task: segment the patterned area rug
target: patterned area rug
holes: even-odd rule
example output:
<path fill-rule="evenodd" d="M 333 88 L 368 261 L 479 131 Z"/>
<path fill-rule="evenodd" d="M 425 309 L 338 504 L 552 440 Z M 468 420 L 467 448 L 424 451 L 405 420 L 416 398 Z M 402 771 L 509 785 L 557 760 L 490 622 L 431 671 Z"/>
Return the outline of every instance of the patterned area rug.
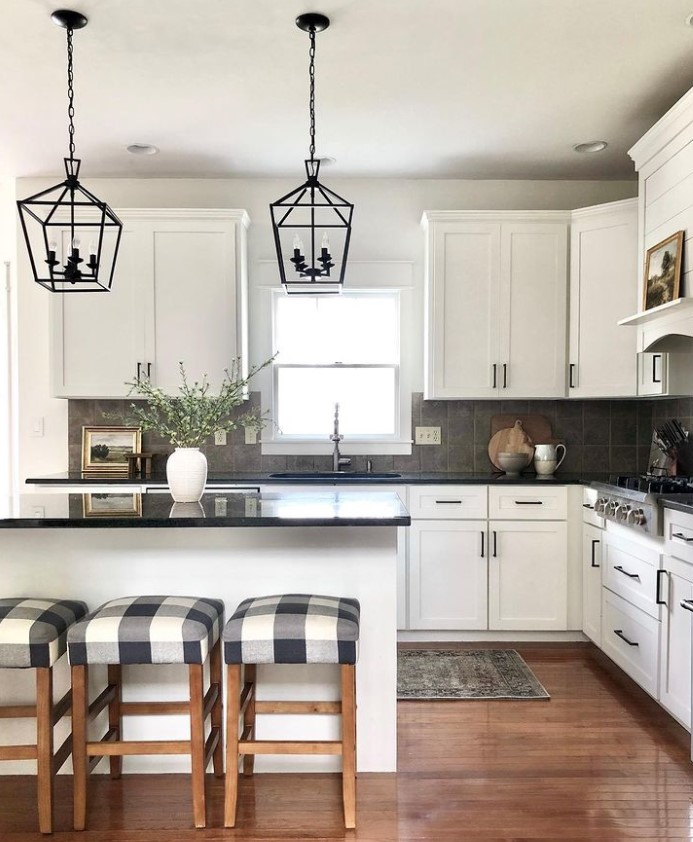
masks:
<path fill-rule="evenodd" d="M 549 695 L 520 656 L 515 650 L 453 650 L 403 649 L 398 652 L 398 698 L 426 700 L 459 699 L 493 700 L 500 699 L 526 700 L 537 699 L 550 699 Z"/>

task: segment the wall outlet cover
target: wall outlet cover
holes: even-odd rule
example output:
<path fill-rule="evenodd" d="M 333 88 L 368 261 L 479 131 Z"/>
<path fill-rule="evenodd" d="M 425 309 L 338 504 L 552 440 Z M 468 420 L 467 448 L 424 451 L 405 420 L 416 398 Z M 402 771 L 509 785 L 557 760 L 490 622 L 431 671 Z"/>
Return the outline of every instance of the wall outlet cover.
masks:
<path fill-rule="evenodd" d="M 442 440 L 440 427 L 421 427 L 417 426 L 415 429 L 415 445 L 440 445 Z"/>
<path fill-rule="evenodd" d="M 253 445 L 257 444 L 257 430 L 251 427 L 245 427 L 245 445 Z"/>
<path fill-rule="evenodd" d="M 215 445 L 227 445 L 227 432 L 224 430 L 218 430 L 215 432 L 214 441 Z"/>

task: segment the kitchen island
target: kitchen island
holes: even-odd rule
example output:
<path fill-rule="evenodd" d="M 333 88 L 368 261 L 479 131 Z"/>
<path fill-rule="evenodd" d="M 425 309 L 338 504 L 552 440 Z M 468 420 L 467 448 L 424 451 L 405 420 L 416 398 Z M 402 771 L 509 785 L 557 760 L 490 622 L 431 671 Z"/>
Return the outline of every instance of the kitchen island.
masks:
<path fill-rule="evenodd" d="M 117 488 L 107 494 L 28 494 L 7 502 L 0 514 L 0 562 L 5 596 L 39 595 L 86 600 L 90 610 L 109 599 L 136 594 L 210 595 L 224 600 L 228 617 L 241 600 L 250 596 L 281 593 L 319 593 L 355 597 L 361 601 L 361 635 L 357 679 L 359 771 L 391 772 L 396 770 L 396 621 L 397 530 L 410 524 L 410 517 L 396 493 L 351 491 L 264 493 L 207 492 L 199 504 L 174 504 L 169 494 L 122 494 Z M 279 698 L 335 698 L 337 669 L 330 665 L 290 667 L 274 666 L 260 667 L 260 699 L 264 680 L 268 696 Z M 179 687 L 182 699 L 188 686 L 185 669 L 174 667 L 128 667 L 132 699 L 171 697 L 171 686 Z M 258 730 L 270 739 L 280 732 L 287 739 L 335 739 L 339 720 L 333 717 L 282 717 L 283 722 L 259 721 Z M 258 757 L 258 771 L 306 770 L 317 771 L 339 769 L 337 757 L 270 757 Z M 184 771 L 186 761 L 173 757 L 127 758 L 125 771 Z M 30 700 L 34 677 L 15 670 L 13 681 L 0 684 L 0 698 L 4 703 Z M 185 738 L 186 721 L 175 716 L 147 723 L 147 738 Z M 31 723 L 8 720 L 0 722 L 2 730 L 12 728 L 13 739 Z M 31 767 L 19 762 L 3 764 L 2 772 L 28 771 Z M 57 682 L 67 683 L 68 671 L 64 658 L 59 665 Z M 135 718 L 129 731 L 133 739 L 143 738 Z"/>

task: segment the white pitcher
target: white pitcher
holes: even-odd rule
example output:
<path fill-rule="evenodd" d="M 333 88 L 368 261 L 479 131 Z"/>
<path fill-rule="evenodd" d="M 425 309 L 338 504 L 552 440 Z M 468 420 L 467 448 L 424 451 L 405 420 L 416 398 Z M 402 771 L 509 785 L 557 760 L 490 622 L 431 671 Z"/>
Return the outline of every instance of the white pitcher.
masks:
<path fill-rule="evenodd" d="M 560 465 L 564 459 L 566 454 L 566 447 L 562 444 L 536 444 L 534 455 L 534 467 L 537 475 L 552 475 Z M 559 449 L 562 449 L 562 456 L 558 454 Z"/>

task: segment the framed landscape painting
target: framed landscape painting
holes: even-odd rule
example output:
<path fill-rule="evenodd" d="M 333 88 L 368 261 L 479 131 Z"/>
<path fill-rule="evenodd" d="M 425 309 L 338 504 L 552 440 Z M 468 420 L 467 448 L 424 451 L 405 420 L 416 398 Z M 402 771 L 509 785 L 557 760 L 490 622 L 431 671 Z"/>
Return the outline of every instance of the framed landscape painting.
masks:
<path fill-rule="evenodd" d="M 119 473 L 128 474 L 128 464 L 127 455 L 131 453 L 139 453 L 141 449 L 141 429 L 129 427 L 82 427 L 82 472 Z"/>
<path fill-rule="evenodd" d="M 142 511 L 141 493 L 89 493 L 83 495 L 83 517 L 141 517 Z"/>
<path fill-rule="evenodd" d="M 645 262 L 645 269 L 643 303 L 643 310 L 648 310 L 674 300 L 680 296 L 680 282 L 682 266 L 684 231 L 679 231 L 647 250 Z"/>

